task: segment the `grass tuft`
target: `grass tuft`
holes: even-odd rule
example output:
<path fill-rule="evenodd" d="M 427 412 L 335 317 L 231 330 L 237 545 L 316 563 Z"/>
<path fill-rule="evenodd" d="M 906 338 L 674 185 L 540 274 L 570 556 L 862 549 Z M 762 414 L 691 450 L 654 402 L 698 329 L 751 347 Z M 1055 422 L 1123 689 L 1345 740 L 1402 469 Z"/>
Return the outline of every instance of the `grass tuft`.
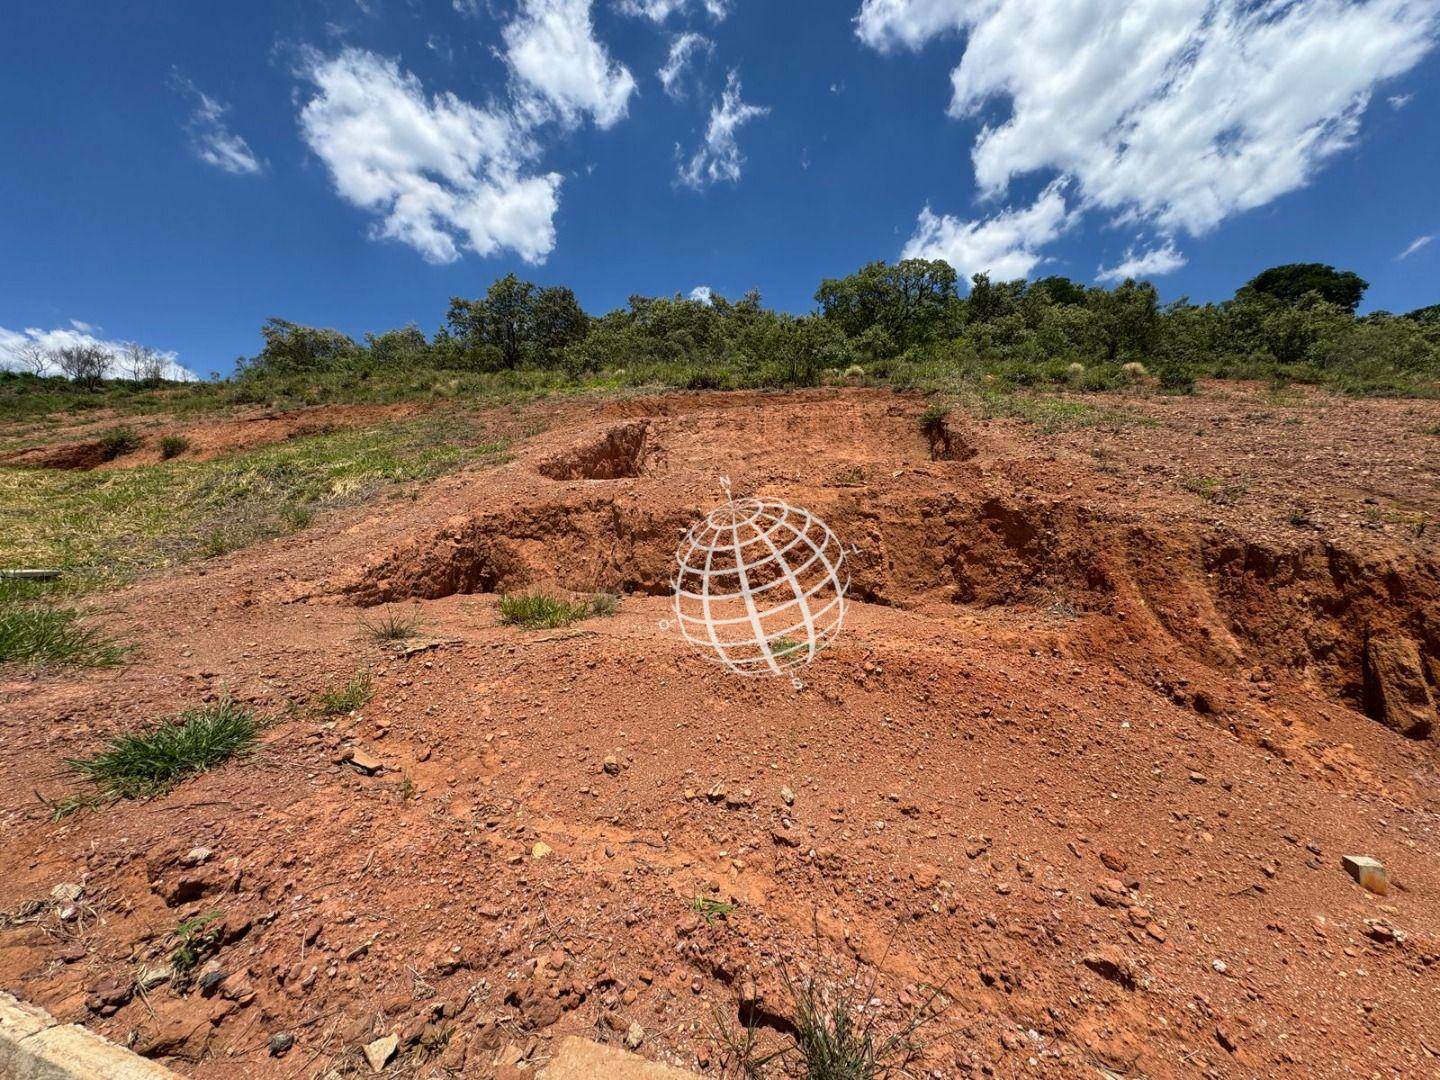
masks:
<path fill-rule="evenodd" d="M 141 441 L 136 431 L 128 426 L 119 426 L 102 433 L 99 440 L 102 459 L 109 461 L 133 452 L 139 448 Z"/>
<path fill-rule="evenodd" d="M 112 740 L 101 753 L 87 759 L 69 759 L 66 763 L 95 783 L 108 797 L 135 798 L 162 794 L 185 779 L 218 766 L 232 756 L 251 747 L 257 738 L 258 725 L 251 711 L 228 700 L 186 711 L 145 732 L 120 736 Z"/>
<path fill-rule="evenodd" d="M 159 444 L 162 460 L 169 460 L 179 456 L 191 447 L 190 440 L 182 435 L 164 435 L 160 440 Z"/>
<path fill-rule="evenodd" d="M 704 897 L 696 896 L 692 902 L 691 909 L 702 917 L 708 925 L 718 918 L 723 918 L 735 910 L 735 904 Z"/>
<path fill-rule="evenodd" d="M 100 667 L 117 665 L 123 661 L 128 650 L 95 629 L 78 625 L 79 612 L 73 609 L 51 606 L 43 601 L 55 592 L 47 582 L 0 579 L 0 663 L 19 663 L 37 667 L 52 666 Z"/>
<path fill-rule="evenodd" d="M 361 672 L 349 680 L 343 687 L 325 690 L 318 699 L 318 708 L 320 713 L 327 716 L 338 715 L 351 712 L 364 706 L 371 698 L 373 691 L 372 679 L 368 672 Z"/>
<path fill-rule="evenodd" d="M 581 601 L 573 601 L 538 592 L 520 594 L 505 594 L 500 597 L 500 622 L 504 625 L 513 625 L 529 630 L 558 628 L 591 616 L 610 616 L 618 610 L 619 600 L 614 594 L 600 593 Z"/>
<path fill-rule="evenodd" d="M 382 616 L 373 623 L 362 619 L 360 624 L 364 632 L 376 642 L 384 643 L 404 640 L 414 637 L 418 633 L 420 622 L 418 616 L 408 616 L 392 612 Z"/>

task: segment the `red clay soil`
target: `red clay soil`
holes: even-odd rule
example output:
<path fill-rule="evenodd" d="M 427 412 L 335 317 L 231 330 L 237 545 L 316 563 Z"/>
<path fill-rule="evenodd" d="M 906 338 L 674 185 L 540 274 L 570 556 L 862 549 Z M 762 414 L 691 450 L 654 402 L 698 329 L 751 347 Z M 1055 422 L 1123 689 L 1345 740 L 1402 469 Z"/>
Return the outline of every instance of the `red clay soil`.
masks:
<path fill-rule="evenodd" d="M 92 419 L 78 425 L 63 424 L 58 433 L 47 430 L 45 439 L 0 453 L 0 464 L 18 467 L 82 470 L 131 468 L 162 461 L 161 440 L 168 435 L 184 438 L 187 444 L 181 455 L 186 460 L 205 460 L 307 436 L 393 421 L 423 410 L 424 406 L 407 403 L 394 405 L 319 405 L 278 412 L 268 410 L 240 411 L 221 417 L 199 420 L 112 418 L 98 421 Z M 132 428 L 141 440 L 138 448 L 119 457 L 107 458 L 101 435 L 121 425 Z"/>
<path fill-rule="evenodd" d="M 779 970 L 870 977 L 881 1026 L 896 1026 L 938 984 L 950 1005 L 922 1034 L 926 1076 L 1422 1076 L 1440 1074 L 1440 744 L 1394 731 L 1367 690 L 1370 641 L 1413 650 L 1427 696 L 1440 658 L 1439 403 L 1349 401 L 1310 395 L 1277 405 L 1257 389 L 1206 386 L 1197 398 L 1126 401 L 1156 424 L 1045 435 L 1015 421 L 951 420 L 948 461 L 918 427 L 925 400 L 875 391 L 670 396 L 570 410 L 502 467 L 452 475 L 290 536 L 107 597 L 106 627 L 140 645 L 137 661 L 112 673 L 12 675 L 0 690 L 5 772 L 0 832 L 0 987 L 200 1078 L 370 1075 L 359 1048 L 392 1032 L 400 1039 L 387 1076 L 512 1076 L 515 1055 L 539 1062 L 559 1035 L 580 1033 L 719 1076 L 716 1015 L 784 1030 L 792 1016 Z M 686 527 L 721 498 L 721 474 L 740 492 L 777 496 L 819 514 L 851 546 L 852 604 L 838 642 L 791 682 L 736 679 L 663 627 L 674 550 Z M 147 800 L 51 820 L 41 803 L 78 790 L 62 763 L 167 713 L 226 693 L 273 718 L 260 751 Z M 619 614 L 538 633 L 498 625 L 496 593 L 525 586 L 623 593 Z M 182 991 L 156 977 L 182 920 L 214 912 L 213 946 Z M 354 716 L 316 716 L 315 697 L 363 668 L 374 674 L 375 698 Z M 391 614 L 421 620 L 420 637 L 387 648 L 361 628 Z M 1390 892 L 1368 893 L 1341 866 L 1347 854 L 1381 860 Z M 384 763 L 374 775 L 342 760 L 353 750 Z M 697 913 L 696 897 L 736 905 L 725 915 Z"/>

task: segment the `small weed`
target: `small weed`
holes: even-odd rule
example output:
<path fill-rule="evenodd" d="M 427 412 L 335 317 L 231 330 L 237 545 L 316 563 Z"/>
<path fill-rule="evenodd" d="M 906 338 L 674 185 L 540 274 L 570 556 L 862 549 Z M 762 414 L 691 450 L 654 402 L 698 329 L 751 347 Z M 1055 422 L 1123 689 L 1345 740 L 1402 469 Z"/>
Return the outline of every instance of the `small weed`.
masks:
<path fill-rule="evenodd" d="M 581 601 L 573 601 L 537 592 L 533 593 L 502 595 L 499 602 L 501 624 L 518 626 L 527 630 L 559 628 L 593 615 L 606 616 L 614 614 L 618 607 L 618 598 L 611 594 L 601 593 Z"/>
<path fill-rule="evenodd" d="M 1218 478 L 1209 476 L 1187 478 L 1182 483 L 1183 487 L 1214 505 L 1231 506 L 1248 490 L 1248 485 L 1242 481 L 1223 481 Z"/>
<path fill-rule="evenodd" d="M 417 794 L 417 787 L 412 779 L 407 775 L 403 776 L 399 788 L 399 793 L 402 804 L 408 803 Z"/>
<path fill-rule="evenodd" d="M 761 1044 L 763 1029 L 751 1010 L 742 1002 L 739 1009 L 740 1029 L 724 1013 L 717 1011 L 713 1038 L 721 1047 L 720 1064 L 725 1075 L 737 1075 L 744 1080 L 762 1080 L 773 1075 L 803 1077 L 807 1080 L 876 1080 L 913 1075 L 924 1046 L 918 1032 L 941 1016 L 950 1003 L 938 988 L 924 985 L 917 987 L 924 996 L 902 1020 L 885 1022 L 882 1011 L 872 1006 L 878 971 L 863 983 L 858 974 L 844 985 L 808 977 L 798 983 L 787 968 L 781 967 L 781 980 L 793 1006 L 788 1012 L 789 1025 Z"/>
<path fill-rule="evenodd" d="M 922 1044 L 916 1035 L 920 1027 L 937 1017 L 944 1001 L 938 989 L 931 988 L 928 998 L 896 1029 L 885 1035 L 877 1028 L 878 1012 L 868 1007 L 874 987 L 873 983 L 862 992 L 859 987 L 838 990 L 811 977 L 797 984 L 785 969 L 781 976 L 794 1005 L 796 1052 L 807 1080 L 879 1080 L 884 1077 L 906 1073 L 919 1057 Z"/>
<path fill-rule="evenodd" d="M 37 792 L 37 796 L 50 813 L 52 821 L 58 822 L 74 813 L 84 810 L 93 810 L 105 805 L 108 800 L 99 795 L 91 793 L 70 795 L 58 800 L 47 799 Z"/>
<path fill-rule="evenodd" d="M 1288 521 L 1290 525 L 1296 528 L 1309 528 L 1313 526 L 1313 521 L 1308 512 L 1302 509 L 1297 508 L 1292 510 L 1288 516 Z"/>
<path fill-rule="evenodd" d="M 918 425 L 921 432 L 928 437 L 938 437 L 942 431 L 950 412 L 949 407 L 941 404 L 935 403 L 926 408 L 919 418 Z"/>
<path fill-rule="evenodd" d="M 99 440 L 101 453 L 103 460 L 109 461 L 133 452 L 140 447 L 140 437 L 133 428 L 126 426 L 119 426 L 102 433 Z"/>
<path fill-rule="evenodd" d="M 322 715 L 329 716 L 348 713 L 360 708 L 370 700 L 373 692 L 373 682 L 368 672 L 361 672 L 352 678 L 342 687 L 335 689 L 328 689 L 321 694 L 318 700 L 318 710 Z"/>
<path fill-rule="evenodd" d="M 177 978 L 181 980 L 198 966 L 200 961 L 218 946 L 220 934 L 219 928 L 205 929 L 223 914 L 219 909 L 203 915 L 191 918 L 180 923 L 175 933 L 176 944 L 170 955 L 170 962 Z"/>
<path fill-rule="evenodd" d="M 704 897 L 696 896 L 691 905 L 692 910 L 703 917 L 707 924 L 711 924 L 717 918 L 723 918 L 735 910 L 735 904 Z"/>
<path fill-rule="evenodd" d="M 805 643 L 783 636 L 778 636 L 766 642 L 771 656 L 778 660 L 798 651 L 803 651 L 807 648 Z"/>
<path fill-rule="evenodd" d="M 864 469 L 858 465 L 838 470 L 832 477 L 832 482 L 837 485 L 844 486 L 856 486 L 863 485 L 867 479 Z"/>
<path fill-rule="evenodd" d="M 309 507 L 295 504 L 289 504 L 284 507 L 281 512 L 282 521 L 290 531 L 296 532 L 308 527 L 313 522 L 314 512 Z"/>
<path fill-rule="evenodd" d="M 111 741 L 101 753 L 87 759 L 69 759 L 66 763 L 94 782 L 104 795 L 121 798 L 135 798 L 161 794 L 185 779 L 218 766 L 233 755 L 249 748 L 257 738 L 258 726 L 250 710 L 227 701 L 188 710 L 144 732 L 119 736 Z"/>
<path fill-rule="evenodd" d="M 408 616 L 392 612 L 381 617 L 374 623 L 361 619 L 361 627 L 374 641 L 382 643 L 406 640 L 417 635 L 420 624 L 418 616 Z"/>
<path fill-rule="evenodd" d="M 169 460 L 179 456 L 187 451 L 191 446 L 190 440 L 183 436 L 177 435 L 167 435 L 160 438 L 159 445 L 162 460 Z"/>

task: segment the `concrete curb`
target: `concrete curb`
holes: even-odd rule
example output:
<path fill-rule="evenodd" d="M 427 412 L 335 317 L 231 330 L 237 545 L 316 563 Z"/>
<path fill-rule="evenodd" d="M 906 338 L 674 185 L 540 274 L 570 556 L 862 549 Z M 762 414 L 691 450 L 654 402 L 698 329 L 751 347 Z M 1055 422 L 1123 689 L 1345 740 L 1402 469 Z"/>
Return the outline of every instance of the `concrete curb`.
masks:
<path fill-rule="evenodd" d="M 0 1076 L 8 1080 L 181 1080 L 179 1074 L 141 1057 L 77 1025 L 60 1023 L 44 1010 L 22 1002 L 0 990 Z"/>

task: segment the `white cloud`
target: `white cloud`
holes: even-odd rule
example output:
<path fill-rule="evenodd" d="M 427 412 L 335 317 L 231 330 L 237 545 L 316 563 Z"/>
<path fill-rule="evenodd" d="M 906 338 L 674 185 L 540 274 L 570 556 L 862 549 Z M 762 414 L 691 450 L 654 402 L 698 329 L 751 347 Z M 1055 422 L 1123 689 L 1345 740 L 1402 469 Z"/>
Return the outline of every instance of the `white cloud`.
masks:
<path fill-rule="evenodd" d="M 1076 207 L 1105 213 L 1118 222 L 1150 224 L 1165 232 L 1205 233 L 1235 214 L 1263 205 L 1306 184 L 1327 160 L 1354 143 L 1365 107 L 1379 84 L 1410 69 L 1434 45 L 1438 0 L 1310 0 L 1257 4 L 1247 0 L 1081 0 L 1058 4 L 1045 0 L 864 0 L 856 19 L 857 36 L 876 49 L 917 48 L 934 37 L 953 35 L 964 51 L 952 75 L 951 116 L 974 117 L 997 98 L 1009 107 L 1005 120 L 983 122 L 971 150 L 976 179 L 984 197 L 1000 197 L 1016 177 L 1044 171 L 1072 178 Z"/>
<path fill-rule="evenodd" d="M 526 172 L 539 150 L 527 126 L 509 113 L 474 106 L 447 92 L 429 97 L 418 79 L 392 61 L 364 50 L 348 49 L 332 59 L 310 55 L 304 74 L 317 91 L 301 110 L 299 121 L 305 142 L 327 166 L 339 195 L 354 205 L 382 215 L 376 234 L 409 244 L 435 264 L 455 261 L 462 246 L 484 256 L 507 248 L 531 263 L 543 262 L 555 245 L 554 216 L 558 206 L 559 174 Z"/>
<path fill-rule="evenodd" d="M 263 165 L 244 138 L 230 131 L 226 119 L 229 106 L 200 91 L 192 82 L 177 72 L 171 77 L 174 87 L 194 101 L 192 112 L 185 126 L 195 152 L 202 161 L 235 175 L 254 175 L 263 171 Z"/>
<path fill-rule="evenodd" d="M 769 108 L 747 104 L 741 99 L 741 86 L 736 72 L 732 70 L 728 74 L 726 87 L 719 102 L 712 108 L 704 140 L 688 161 L 682 161 L 679 170 L 679 180 L 689 186 L 699 189 L 710 183 L 724 181 L 739 182 L 744 161 L 735 135 L 740 127 L 751 120 L 769 114 Z"/>
<path fill-rule="evenodd" d="M 689 32 L 674 36 L 672 40 L 667 59 L 656 74 L 666 94 L 677 99 L 684 95 L 684 89 L 680 81 L 685 70 L 700 52 L 713 52 L 713 42 L 699 33 Z"/>
<path fill-rule="evenodd" d="M 708 305 L 712 304 L 713 291 L 711 287 L 707 285 L 698 285 L 692 289 L 688 296 L 690 300 L 699 302 Z"/>
<path fill-rule="evenodd" d="M 1173 240 L 1167 239 L 1161 246 L 1137 253 L 1133 247 L 1127 249 L 1123 260 L 1110 268 L 1102 266 L 1097 269 L 1096 279 L 1102 281 L 1147 278 L 1171 273 L 1187 264 L 1186 256 L 1174 247 Z"/>
<path fill-rule="evenodd" d="M 590 16 L 590 0 L 523 0 L 514 20 L 503 29 L 506 59 L 518 81 L 546 102 L 560 122 L 572 127 L 587 113 L 600 128 L 610 128 L 627 114 L 629 96 L 635 89 L 635 81 L 628 69 L 612 60 L 603 44 L 595 39 Z"/>
<path fill-rule="evenodd" d="M 1409 244 L 1400 254 L 1395 257 L 1398 259 L 1404 259 L 1414 254 L 1433 241 L 1435 238 L 1435 234 L 1426 234 L 1418 237 Z"/>
<path fill-rule="evenodd" d="M 936 215 L 928 206 L 921 211 L 916 229 L 902 251 L 902 258 L 942 259 L 950 264 L 964 280 L 977 273 L 985 273 L 998 280 L 1008 280 L 1027 276 L 1044 259 L 1039 249 L 1060 236 L 1070 224 L 1071 213 L 1067 208 L 1063 181 L 1055 181 L 1046 187 L 1030 207 L 1005 209 L 985 219 L 966 221 L 947 215 Z"/>
<path fill-rule="evenodd" d="M 1388 104 L 1395 110 L 1399 110 L 1408 105 L 1413 98 L 1413 93 L 1391 95 L 1387 99 Z"/>
<path fill-rule="evenodd" d="M 73 329 L 82 333 L 98 333 L 101 328 L 83 321 L 71 318 L 73 319 L 68 320 Z"/>
<path fill-rule="evenodd" d="M 91 324 L 71 319 L 71 328 L 56 328 L 48 330 L 27 327 L 23 332 L 0 327 L 0 370 L 30 371 L 25 355 L 27 346 L 36 346 L 47 352 L 67 347 L 98 346 L 107 350 L 113 358 L 105 377 L 118 377 L 128 375 L 120 361 L 126 343 L 99 339 L 89 332 L 98 329 Z M 177 353 L 163 350 L 157 354 L 164 364 L 164 378 L 179 381 L 190 381 L 196 378 L 193 372 L 179 365 Z M 40 374 L 59 374 L 58 368 L 47 362 Z"/>
<path fill-rule="evenodd" d="M 657 23 L 664 22 L 672 13 L 683 12 L 692 7 L 703 8 L 712 19 L 718 22 L 724 19 L 729 13 L 732 0 L 617 0 L 616 9 L 623 14 L 650 19 Z"/>

